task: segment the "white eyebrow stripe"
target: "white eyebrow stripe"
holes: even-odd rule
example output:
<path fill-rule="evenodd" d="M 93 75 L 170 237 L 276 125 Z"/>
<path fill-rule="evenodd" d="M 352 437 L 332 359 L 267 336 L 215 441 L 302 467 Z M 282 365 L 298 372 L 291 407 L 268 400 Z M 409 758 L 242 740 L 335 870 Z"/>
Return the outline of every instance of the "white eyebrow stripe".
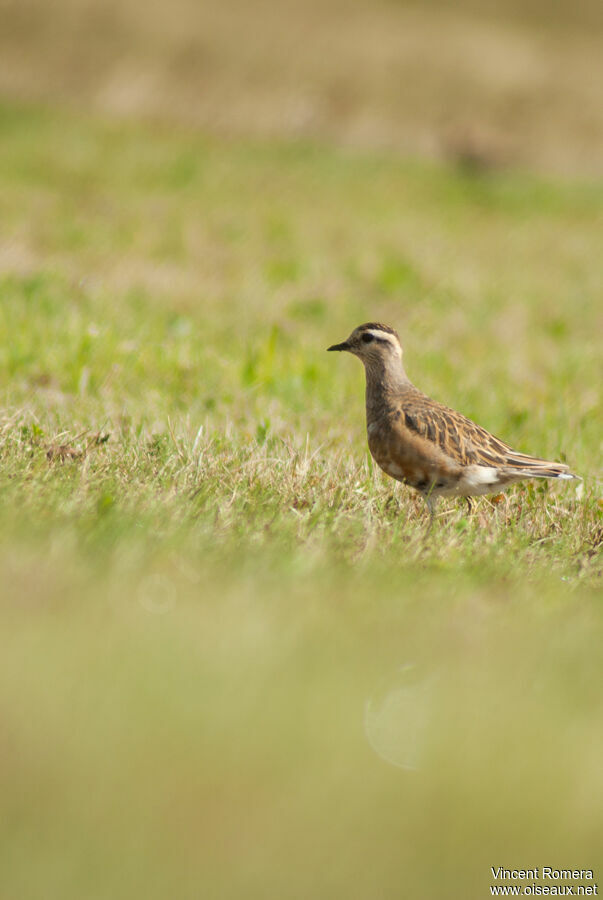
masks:
<path fill-rule="evenodd" d="M 363 333 L 371 334 L 375 338 L 383 339 L 387 340 L 391 342 L 391 341 L 395 340 L 394 335 L 387 332 L 380 330 L 370 329 Z"/>

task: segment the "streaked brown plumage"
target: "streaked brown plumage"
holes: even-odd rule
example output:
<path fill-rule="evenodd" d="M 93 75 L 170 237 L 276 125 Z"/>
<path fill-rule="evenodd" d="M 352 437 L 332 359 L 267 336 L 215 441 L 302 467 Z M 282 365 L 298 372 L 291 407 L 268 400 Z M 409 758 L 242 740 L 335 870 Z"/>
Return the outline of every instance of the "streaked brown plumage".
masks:
<path fill-rule="evenodd" d="M 566 465 L 519 453 L 461 414 L 431 399 L 417 389 L 408 379 L 402 364 L 402 351 L 397 333 L 391 328 L 378 323 L 365 323 L 354 330 L 347 340 L 327 349 L 351 352 L 360 358 L 366 369 L 366 412 L 369 449 L 377 464 L 390 476 L 409 485 L 421 493 L 433 513 L 436 498 L 444 495 L 471 496 L 499 491 L 520 480 L 537 477 L 568 479 L 574 478 Z"/>

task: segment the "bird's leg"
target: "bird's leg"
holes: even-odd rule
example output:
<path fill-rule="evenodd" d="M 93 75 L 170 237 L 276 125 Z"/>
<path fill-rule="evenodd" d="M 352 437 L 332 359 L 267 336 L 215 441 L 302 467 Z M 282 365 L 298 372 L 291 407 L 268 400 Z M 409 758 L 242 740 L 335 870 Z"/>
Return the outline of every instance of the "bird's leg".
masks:
<path fill-rule="evenodd" d="M 435 510 L 437 499 L 432 496 L 430 492 L 420 493 L 423 498 L 429 511 L 429 518 L 427 522 L 423 536 L 423 540 L 426 544 L 428 542 L 432 533 L 433 525 L 435 521 Z"/>
<path fill-rule="evenodd" d="M 437 498 L 433 497 L 431 493 L 422 493 L 421 495 L 425 501 L 429 511 L 430 515 L 430 521 L 433 522 L 435 515 L 435 509 L 437 501 Z"/>
<path fill-rule="evenodd" d="M 468 508 L 468 513 L 471 514 L 473 507 L 473 505 L 470 497 L 468 496 L 464 499 L 466 499 Z"/>

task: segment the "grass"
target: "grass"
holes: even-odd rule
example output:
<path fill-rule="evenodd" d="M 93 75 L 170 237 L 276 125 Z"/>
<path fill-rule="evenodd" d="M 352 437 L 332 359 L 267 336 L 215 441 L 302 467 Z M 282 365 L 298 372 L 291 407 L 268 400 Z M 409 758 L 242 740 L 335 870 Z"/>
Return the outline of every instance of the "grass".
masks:
<path fill-rule="evenodd" d="M 5 896 L 26 897 L 398 897 L 489 897 L 490 866 L 591 866 L 600 860 L 602 727 L 600 405 L 601 185 L 498 172 L 477 176 L 381 154 L 327 149 L 318 145 L 225 141 L 157 126 L 122 125 L 8 106 L 1 110 L 0 211 L 5 234 L 0 291 L 0 484 L 1 706 L 3 731 L 1 871 Z M 359 364 L 323 352 L 367 318 L 388 321 L 402 332 L 408 372 L 418 385 L 527 451 L 565 460 L 585 478 L 581 488 L 518 487 L 500 504 L 481 498 L 471 516 L 462 503 L 448 502 L 428 539 L 421 502 L 376 471 L 367 453 L 363 417 L 363 377 Z"/>
<path fill-rule="evenodd" d="M 28 0 L 28 4 L 5 3 L 0 40 L 0 95 L 69 106 L 110 116 L 158 117 L 223 135 L 270 135 L 284 139 L 304 137 L 353 147 L 392 148 L 403 153 L 488 166 L 502 162 L 547 172 L 600 174 L 603 151 L 603 62 L 600 51 L 603 17 L 600 0 L 523 0 L 457 0 L 453 7 L 443 0 L 347 0 L 344 16 L 340 0 L 173 0 L 169 7 L 135 0 L 55 0 L 50 11 L 47 0 Z"/>

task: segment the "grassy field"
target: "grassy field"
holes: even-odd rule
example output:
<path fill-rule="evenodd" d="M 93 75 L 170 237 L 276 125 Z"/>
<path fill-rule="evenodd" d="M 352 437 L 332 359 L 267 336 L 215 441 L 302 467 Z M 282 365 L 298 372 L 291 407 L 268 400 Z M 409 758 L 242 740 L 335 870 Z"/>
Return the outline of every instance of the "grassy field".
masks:
<path fill-rule="evenodd" d="M 212 134 L 322 140 L 343 146 L 387 149 L 433 159 L 447 160 L 472 154 L 485 161 L 527 167 L 544 172 L 603 174 L 603 4 L 598 0 L 462 0 L 279 0 L 173 0 L 168 4 L 128 0 L 4 0 L 0 33 L 0 96 L 64 105 L 117 117 L 153 117 L 199 127 Z"/>
<path fill-rule="evenodd" d="M 5 105 L 0 111 L 0 272 L 0 486 L 0 689 L 3 809 L 0 845 L 2 898 L 364 898 L 469 898 L 490 897 L 490 866 L 600 866 L 603 823 L 602 575 L 601 396 L 602 185 L 503 172 L 478 175 L 374 152 L 329 149 L 318 144 L 220 140 L 156 125 L 126 125 Z M 324 350 L 367 319 L 385 321 L 400 330 L 408 374 L 423 390 L 465 412 L 521 450 L 567 461 L 585 481 L 554 490 L 543 485 L 514 488 L 504 502 L 444 503 L 429 537 L 421 501 L 374 469 L 365 447 L 362 367 Z"/>

